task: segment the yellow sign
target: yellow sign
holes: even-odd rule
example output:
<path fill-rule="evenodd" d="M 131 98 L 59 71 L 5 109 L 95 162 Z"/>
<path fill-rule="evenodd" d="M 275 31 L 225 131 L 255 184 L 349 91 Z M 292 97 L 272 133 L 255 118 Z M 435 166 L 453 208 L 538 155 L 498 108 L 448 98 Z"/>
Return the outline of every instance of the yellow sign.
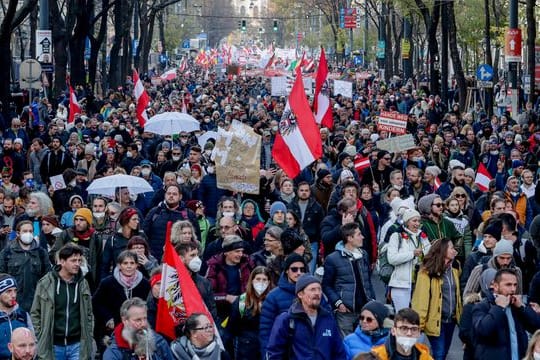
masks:
<path fill-rule="evenodd" d="M 410 41 L 407 39 L 402 39 L 401 46 L 402 54 L 402 58 L 403 60 L 407 60 L 410 58 L 411 46 Z"/>

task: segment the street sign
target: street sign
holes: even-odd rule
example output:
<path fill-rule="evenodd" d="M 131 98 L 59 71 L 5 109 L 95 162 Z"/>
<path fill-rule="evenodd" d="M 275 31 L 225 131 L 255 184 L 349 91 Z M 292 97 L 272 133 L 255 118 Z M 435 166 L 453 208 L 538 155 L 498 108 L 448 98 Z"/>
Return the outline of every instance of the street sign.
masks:
<path fill-rule="evenodd" d="M 40 62 L 45 63 L 52 63 L 52 30 L 36 30 L 36 57 Z"/>
<path fill-rule="evenodd" d="M 19 83 L 21 88 L 24 89 L 33 89 L 40 90 L 42 86 L 41 82 L 35 82 L 37 81 L 32 82 L 28 82 L 24 81 L 21 80 Z"/>
<path fill-rule="evenodd" d="M 487 64 L 483 64 L 479 66 L 477 70 L 476 75 L 478 81 L 487 82 L 492 80 L 493 78 L 493 68 L 489 65 Z"/>
<path fill-rule="evenodd" d="M 379 59 L 384 59 L 385 57 L 385 41 L 379 40 L 377 43 L 376 58 Z"/>
<path fill-rule="evenodd" d="M 523 79 L 523 85 L 524 93 L 526 94 L 530 94 L 531 88 L 531 76 L 529 75 L 525 75 Z"/>
<path fill-rule="evenodd" d="M 27 59 L 21 63 L 19 71 L 20 71 L 19 76 L 19 80 L 27 82 L 35 82 L 40 80 L 42 69 L 40 64 L 37 60 L 31 59 Z"/>
<path fill-rule="evenodd" d="M 477 87 L 482 88 L 492 88 L 493 86 L 493 82 L 491 81 L 482 81 L 478 80 L 477 83 Z"/>
<path fill-rule="evenodd" d="M 186 40 L 183 40 L 182 44 L 182 48 L 185 49 L 189 49 L 190 47 L 190 40 L 188 39 L 184 39 Z"/>
<path fill-rule="evenodd" d="M 505 62 L 521 62 L 522 54 L 522 38 L 521 29 L 517 28 L 513 29 L 507 29 L 505 36 Z"/>

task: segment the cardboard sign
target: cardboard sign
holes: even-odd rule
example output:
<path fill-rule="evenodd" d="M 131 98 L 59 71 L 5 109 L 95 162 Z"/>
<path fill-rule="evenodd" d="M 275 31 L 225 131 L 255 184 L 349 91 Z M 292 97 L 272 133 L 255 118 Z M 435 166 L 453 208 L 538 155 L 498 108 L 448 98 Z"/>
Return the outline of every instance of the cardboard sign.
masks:
<path fill-rule="evenodd" d="M 399 134 L 401 135 L 406 133 L 406 129 L 407 125 L 408 115 L 404 114 L 401 114 L 397 112 L 381 111 L 379 116 L 378 123 L 377 127 L 378 131 L 385 130 L 391 133 Z"/>
<path fill-rule="evenodd" d="M 351 99 L 352 99 L 352 82 L 345 81 L 339 80 L 334 80 L 334 96 L 340 94 L 344 97 Z"/>
<path fill-rule="evenodd" d="M 66 185 L 64 179 L 62 175 L 58 175 L 50 177 L 50 182 L 52 185 L 55 191 L 63 189 L 67 188 L 66 187 Z"/>
<path fill-rule="evenodd" d="M 384 150 L 394 153 L 403 151 L 411 149 L 417 147 L 415 143 L 414 138 L 412 134 L 405 134 L 407 135 L 398 136 L 382 140 L 376 142 L 377 149 Z"/>

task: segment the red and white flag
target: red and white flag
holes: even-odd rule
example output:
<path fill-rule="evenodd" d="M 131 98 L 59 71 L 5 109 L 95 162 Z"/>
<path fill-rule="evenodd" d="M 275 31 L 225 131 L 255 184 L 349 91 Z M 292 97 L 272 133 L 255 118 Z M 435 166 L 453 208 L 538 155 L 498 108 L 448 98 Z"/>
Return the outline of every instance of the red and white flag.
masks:
<path fill-rule="evenodd" d="M 167 226 L 167 233 L 162 268 L 162 278 L 156 318 L 156 331 L 172 340 L 176 338 L 175 327 L 184 322 L 192 313 L 204 313 L 210 320 L 212 318 L 192 278 L 190 273 L 176 252 L 170 240 L 170 236 L 172 224 L 170 221 Z"/>
<path fill-rule="evenodd" d="M 307 166 L 322 156 L 322 144 L 319 130 L 306 97 L 300 68 L 296 68 L 296 79 L 294 83 L 286 106 L 279 124 L 279 131 L 276 136 L 272 152 L 272 155 L 276 162 L 285 172 L 290 178 L 294 178 Z"/>
<path fill-rule="evenodd" d="M 324 48 L 321 47 L 321 53 L 317 71 L 313 105 L 313 110 L 315 114 L 316 123 L 331 129 L 333 128 L 333 123 L 332 110 L 329 93 L 328 74 L 328 67 L 325 55 Z"/>
<path fill-rule="evenodd" d="M 81 107 L 78 102 L 77 99 L 76 94 L 70 84 L 69 86 L 69 93 L 70 97 L 69 108 L 69 112 L 68 123 L 72 123 L 74 120 L 75 114 L 80 114 L 81 112 Z"/>
<path fill-rule="evenodd" d="M 137 70 L 133 69 L 134 94 L 137 104 L 136 108 L 137 118 L 140 126 L 143 127 L 148 120 L 148 116 L 146 112 L 146 108 L 149 103 L 149 97 L 140 79 Z"/>
<path fill-rule="evenodd" d="M 359 155 L 356 155 L 354 162 L 355 169 L 358 171 L 360 171 L 367 168 L 371 166 L 370 160 L 369 157 L 363 157 Z"/>
<path fill-rule="evenodd" d="M 483 191 L 488 191 L 489 189 L 489 184 L 492 179 L 493 179 L 491 175 L 483 163 L 480 163 L 479 167 L 478 168 L 475 180 L 475 182 L 480 190 Z"/>
<path fill-rule="evenodd" d="M 434 184 L 434 191 L 436 191 L 442 184 L 442 183 L 438 177 L 435 177 Z"/>

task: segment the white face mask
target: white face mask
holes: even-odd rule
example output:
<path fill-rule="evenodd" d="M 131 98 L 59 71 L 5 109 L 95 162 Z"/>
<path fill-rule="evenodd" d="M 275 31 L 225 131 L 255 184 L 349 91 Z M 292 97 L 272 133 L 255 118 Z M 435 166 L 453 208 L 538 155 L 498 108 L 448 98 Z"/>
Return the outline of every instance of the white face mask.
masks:
<path fill-rule="evenodd" d="M 181 157 L 179 156 L 172 156 L 172 160 L 175 161 L 179 161 Z"/>
<path fill-rule="evenodd" d="M 202 264 L 202 260 L 197 256 L 192 259 L 191 260 L 188 265 L 189 269 L 195 273 L 197 273 L 200 269 Z"/>
<path fill-rule="evenodd" d="M 93 212 L 93 216 L 97 219 L 103 219 L 105 216 L 105 212 Z"/>
<path fill-rule="evenodd" d="M 177 183 L 180 185 L 184 184 L 185 182 L 184 178 L 182 177 L 178 177 L 177 179 Z"/>
<path fill-rule="evenodd" d="M 401 346 L 401 347 L 404 351 L 408 353 L 416 343 L 417 342 L 417 338 L 408 337 L 404 336 L 396 336 L 396 343 Z"/>
<path fill-rule="evenodd" d="M 260 296 L 268 287 L 268 283 L 266 282 L 258 282 L 253 284 L 253 287 L 256 293 Z"/>
<path fill-rule="evenodd" d="M 540 360 L 540 352 L 534 352 L 533 355 L 533 359 L 536 360 Z"/>
<path fill-rule="evenodd" d="M 214 172 L 214 167 L 212 166 L 208 166 L 207 169 L 207 173 L 209 174 L 213 174 Z"/>
<path fill-rule="evenodd" d="M 26 232 L 28 233 L 24 233 L 20 234 L 20 239 L 23 244 L 27 245 L 31 244 L 34 238 L 33 239 L 33 235 L 34 234 Z"/>
<path fill-rule="evenodd" d="M 225 216 L 228 217 L 234 217 L 235 215 L 235 213 L 233 212 L 223 212 L 222 214 L 225 218 Z"/>
<path fill-rule="evenodd" d="M 131 193 L 130 192 L 129 197 L 132 202 L 135 202 L 137 199 L 137 194 Z"/>
<path fill-rule="evenodd" d="M 149 169 L 145 168 L 141 170 L 142 175 L 145 176 L 149 176 L 151 172 L 151 170 Z"/>
<path fill-rule="evenodd" d="M 278 130 L 278 126 L 273 126 L 272 129 L 273 132 L 277 132 Z"/>
<path fill-rule="evenodd" d="M 124 129 L 125 131 L 125 126 L 124 125 L 120 125 L 119 128 L 119 130 L 123 131 Z"/>
<path fill-rule="evenodd" d="M 74 187 L 76 186 L 76 180 L 75 179 L 73 180 L 69 183 L 69 186 Z"/>
<path fill-rule="evenodd" d="M 131 158 L 133 157 L 132 153 L 129 151 L 126 152 L 126 157 Z"/>

